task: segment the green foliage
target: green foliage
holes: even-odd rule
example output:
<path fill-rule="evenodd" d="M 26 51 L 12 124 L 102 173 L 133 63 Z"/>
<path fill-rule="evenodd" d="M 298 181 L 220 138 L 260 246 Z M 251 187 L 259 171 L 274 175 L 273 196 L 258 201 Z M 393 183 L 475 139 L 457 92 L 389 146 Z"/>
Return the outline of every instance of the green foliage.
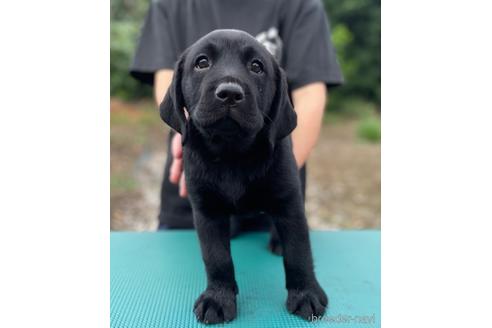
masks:
<path fill-rule="evenodd" d="M 344 103 L 353 99 L 358 99 L 374 103 L 379 110 L 380 102 L 380 30 L 380 0 L 346 0 L 342 1 L 324 0 L 324 5 L 330 19 L 332 30 L 332 40 L 337 50 L 338 57 L 346 82 L 344 86 L 334 89 L 330 94 L 330 110 L 343 111 Z"/>
<path fill-rule="evenodd" d="M 377 105 L 372 102 L 366 100 L 362 100 L 358 98 L 349 98 L 340 104 L 340 115 L 347 118 L 352 119 L 363 119 L 372 116 L 374 116 L 377 111 Z"/>
<path fill-rule="evenodd" d="M 111 21 L 132 21 L 141 24 L 149 5 L 150 0 L 110 0 L 111 6 Z"/>
<path fill-rule="evenodd" d="M 374 142 L 379 142 L 381 138 L 381 131 L 380 120 L 375 117 L 367 117 L 359 122 L 357 129 L 357 133 L 358 137 L 365 141 Z"/>
<path fill-rule="evenodd" d="M 121 98 L 125 100 L 132 100 L 151 97 L 152 91 L 150 87 L 142 84 L 134 79 L 129 74 L 129 69 L 142 23 L 148 3 L 147 1 L 121 0 L 111 0 L 110 54 L 111 58 L 110 63 L 110 74 L 111 84 L 110 88 L 111 96 Z"/>
<path fill-rule="evenodd" d="M 377 109 L 377 105 L 369 101 L 355 98 L 353 99 L 347 99 L 339 103 L 339 108 L 335 111 L 331 109 L 325 112 L 323 120 L 326 125 L 334 125 L 343 124 L 348 122 L 352 122 L 355 124 L 354 133 L 361 141 L 376 143 L 380 141 L 381 134 L 380 117 Z"/>

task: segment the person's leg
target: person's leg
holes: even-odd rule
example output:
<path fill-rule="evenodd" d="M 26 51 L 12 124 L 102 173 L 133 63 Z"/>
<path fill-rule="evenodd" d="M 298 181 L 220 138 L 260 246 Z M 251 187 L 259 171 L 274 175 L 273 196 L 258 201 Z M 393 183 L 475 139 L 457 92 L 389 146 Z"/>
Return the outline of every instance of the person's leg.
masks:
<path fill-rule="evenodd" d="M 179 187 L 169 181 L 169 173 L 172 161 L 171 144 L 173 133 L 171 132 L 168 139 L 168 146 L 167 155 L 161 187 L 159 220 L 159 229 L 191 229 L 194 227 L 193 222 L 193 218 L 191 206 L 188 198 L 183 198 L 179 196 Z"/>

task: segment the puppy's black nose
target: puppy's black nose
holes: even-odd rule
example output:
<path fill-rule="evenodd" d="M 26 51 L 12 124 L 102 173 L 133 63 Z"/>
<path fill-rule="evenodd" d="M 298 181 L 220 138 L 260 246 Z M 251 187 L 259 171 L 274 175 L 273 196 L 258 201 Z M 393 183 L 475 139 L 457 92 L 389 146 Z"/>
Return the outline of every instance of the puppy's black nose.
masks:
<path fill-rule="evenodd" d="M 229 82 L 225 83 L 222 83 L 216 88 L 215 95 L 217 99 L 223 102 L 227 102 L 233 104 L 241 102 L 244 98 L 244 92 L 241 86 L 236 83 Z"/>

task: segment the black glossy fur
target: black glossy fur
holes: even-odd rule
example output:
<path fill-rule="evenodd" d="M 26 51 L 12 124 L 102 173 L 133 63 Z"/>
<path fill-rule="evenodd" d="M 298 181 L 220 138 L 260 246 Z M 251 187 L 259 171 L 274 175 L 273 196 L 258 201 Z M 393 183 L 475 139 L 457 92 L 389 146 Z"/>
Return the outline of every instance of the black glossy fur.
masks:
<path fill-rule="evenodd" d="M 328 302 L 327 296 L 318 283 L 314 274 L 307 223 L 305 216 L 299 177 L 289 135 L 296 125 L 296 116 L 289 99 L 285 74 L 265 48 L 247 33 L 235 30 L 217 30 L 200 39 L 183 53 L 176 65 L 174 78 L 160 109 L 161 118 L 183 136 L 183 151 L 186 181 L 207 274 L 208 286 L 194 304 L 194 311 L 199 321 L 207 323 L 219 323 L 233 320 L 236 316 L 236 295 L 238 291 L 230 251 L 229 218 L 232 214 L 261 210 L 273 217 L 283 256 L 288 294 L 287 307 L 288 311 L 306 319 L 323 314 Z"/>

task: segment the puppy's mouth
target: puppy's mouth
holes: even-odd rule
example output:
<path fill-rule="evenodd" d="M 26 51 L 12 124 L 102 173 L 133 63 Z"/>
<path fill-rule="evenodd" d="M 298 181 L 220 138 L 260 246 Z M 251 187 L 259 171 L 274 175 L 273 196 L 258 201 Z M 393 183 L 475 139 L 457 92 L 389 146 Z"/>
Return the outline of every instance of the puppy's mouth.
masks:
<path fill-rule="evenodd" d="M 210 134 L 215 135 L 219 134 L 220 135 L 225 135 L 229 136 L 238 135 L 242 133 L 242 129 L 238 122 L 235 121 L 235 120 L 228 116 L 225 117 L 207 126 L 206 129 Z"/>
<path fill-rule="evenodd" d="M 206 136 L 219 136 L 230 140 L 248 136 L 255 135 L 262 127 L 263 120 L 259 117 L 257 113 L 252 111 L 248 112 L 243 108 L 243 110 L 234 107 L 226 106 L 222 107 L 216 107 L 212 110 L 201 110 L 197 107 L 195 107 L 191 115 L 197 128 Z"/>

